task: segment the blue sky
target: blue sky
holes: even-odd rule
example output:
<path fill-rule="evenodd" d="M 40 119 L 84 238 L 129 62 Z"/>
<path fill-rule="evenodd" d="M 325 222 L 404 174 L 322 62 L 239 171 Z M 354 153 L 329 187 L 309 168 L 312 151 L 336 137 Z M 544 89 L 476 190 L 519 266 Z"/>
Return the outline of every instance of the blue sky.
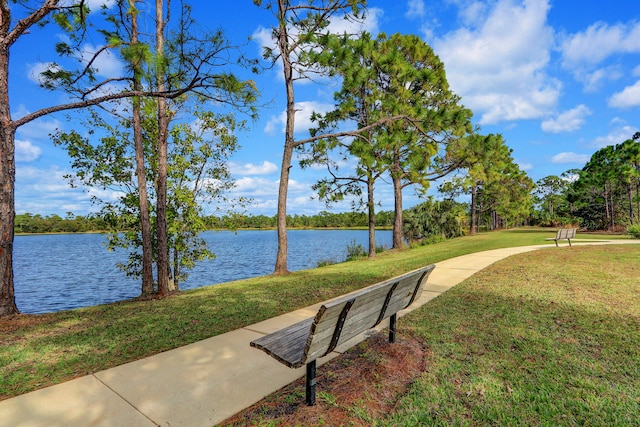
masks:
<path fill-rule="evenodd" d="M 433 48 L 445 65 L 450 86 L 474 114 L 473 120 L 482 134 L 501 133 L 513 151 L 513 157 L 533 180 L 582 166 L 598 148 L 624 141 L 640 129 L 640 2 L 633 0 L 586 0 L 579 2 L 560 0 L 438 0 L 370 0 L 368 16 L 361 27 L 372 33 L 409 33 L 418 35 Z M 52 145 L 49 135 L 59 129 L 68 131 L 78 126 L 66 119 L 77 117 L 74 112 L 42 118 L 19 129 L 16 138 L 16 213 L 60 214 L 70 212 L 83 215 L 98 209 L 89 202 L 92 193 L 107 199 L 118 197 L 116 192 L 88 188 L 70 188 L 63 176 L 72 172 L 66 152 Z M 236 194 L 254 198 L 249 213 L 272 215 L 276 213 L 277 189 L 283 141 L 285 95 L 280 67 L 276 67 L 258 76 L 247 74 L 243 76 L 255 80 L 261 92 L 261 107 L 259 120 L 248 122 L 248 130 L 238 134 L 241 149 L 231 159 L 230 167 L 237 182 Z M 10 99 L 14 119 L 39 108 L 65 101 L 65 94 L 40 90 L 35 77 L 44 64 L 55 59 L 49 46 L 59 35 L 54 32 L 42 33 L 35 29 L 11 50 Z M 258 57 L 263 46 L 271 43 L 268 28 L 274 23 L 272 14 L 253 5 L 252 0 L 226 1 L 191 1 L 200 27 L 213 29 L 222 28 L 233 42 L 243 45 L 247 55 Z M 308 137 L 309 116 L 312 111 L 327 111 L 332 105 L 335 82 L 298 84 L 296 95 L 298 107 L 296 138 Z M 315 198 L 311 187 L 322 174 L 320 170 L 302 170 L 295 162 L 291 175 L 288 209 L 289 214 L 314 214 L 327 208 Z M 117 76 L 124 65 L 112 56 L 98 64 L 101 77 Z M 390 185 L 380 182 L 376 190 L 384 210 L 394 209 Z M 405 208 L 420 202 L 412 190 L 405 192 Z M 82 47 L 89 52 L 100 47 L 101 39 L 95 36 Z M 332 209 L 336 211 L 350 210 L 350 204 L 346 202 Z"/>

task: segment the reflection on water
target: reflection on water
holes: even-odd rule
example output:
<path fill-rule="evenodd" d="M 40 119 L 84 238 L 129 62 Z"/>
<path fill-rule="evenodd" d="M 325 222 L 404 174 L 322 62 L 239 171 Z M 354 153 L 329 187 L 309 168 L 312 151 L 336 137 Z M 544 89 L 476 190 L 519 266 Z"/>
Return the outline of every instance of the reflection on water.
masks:
<path fill-rule="evenodd" d="M 126 251 L 108 252 L 104 246 L 105 236 L 97 234 L 65 234 L 16 236 L 14 247 L 14 275 L 16 302 L 22 313 L 42 313 L 95 305 L 137 297 L 140 292 L 140 281 L 127 277 L 116 266 L 117 262 L 126 262 Z M 203 261 L 190 271 L 188 280 L 181 284 L 181 289 L 190 289 L 213 284 L 263 275 L 272 273 L 275 262 L 277 243 L 276 231 L 251 231 L 243 230 L 236 233 L 224 231 L 202 233 L 210 249 L 217 257 L 210 261 Z M 342 261 L 346 256 L 346 249 L 354 240 L 367 248 L 367 230 L 292 230 L 288 232 L 289 250 L 288 266 L 291 271 L 313 268 L 322 260 Z M 392 243 L 392 232 L 379 230 L 376 234 L 377 245 L 390 247 Z"/>

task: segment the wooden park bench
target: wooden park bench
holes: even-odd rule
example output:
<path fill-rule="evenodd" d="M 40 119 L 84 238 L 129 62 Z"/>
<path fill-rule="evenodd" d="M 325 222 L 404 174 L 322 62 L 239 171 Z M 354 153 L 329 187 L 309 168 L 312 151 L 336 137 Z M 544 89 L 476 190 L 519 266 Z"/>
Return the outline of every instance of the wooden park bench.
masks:
<path fill-rule="evenodd" d="M 377 325 L 385 319 L 390 317 L 389 338 L 390 343 L 395 342 L 397 312 L 410 306 L 420 295 L 429 275 L 436 266 L 431 265 L 370 286 L 346 295 L 325 302 L 315 316 L 250 342 L 251 346 L 262 350 L 290 368 L 298 368 L 306 364 L 306 403 L 310 406 L 315 405 L 316 393 L 316 360 L 330 353 L 339 345 Z"/>
<path fill-rule="evenodd" d="M 557 248 L 558 246 L 558 241 L 561 240 L 568 240 L 570 246 L 572 246 L 571 244 L 571 240 L 575 237 L 577 229 L 575 228 L 570 228 L 566 229 L 560 229 L 558 230 L 555 238 L 547 238 L 544 240 L 554 240 L 556 245 Z"/>

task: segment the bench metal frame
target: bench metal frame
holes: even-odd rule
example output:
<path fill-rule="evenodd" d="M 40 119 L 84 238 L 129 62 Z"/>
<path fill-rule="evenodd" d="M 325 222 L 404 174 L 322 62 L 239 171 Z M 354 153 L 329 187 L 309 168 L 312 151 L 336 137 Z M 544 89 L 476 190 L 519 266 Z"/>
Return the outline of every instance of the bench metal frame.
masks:
<path fill-rule="evenodd" d="M 262 350 L 290 368 L 296 368 L 306 365 L 306 403 L 311 406 L 315 405 L 316 395 L 316 360 L 334 351 L 337 346 L 378 325 L 385 319 L 390 318 L 389 335 L 389 342 L 393 343 L 396 339 L 397 312 L 410 306 L 420 295 L 428 277 L 436 266 L 430 265 L 328 301 L 322 304 L 315 317 L 307 319 L 250 342 L 251 346 Z"/>

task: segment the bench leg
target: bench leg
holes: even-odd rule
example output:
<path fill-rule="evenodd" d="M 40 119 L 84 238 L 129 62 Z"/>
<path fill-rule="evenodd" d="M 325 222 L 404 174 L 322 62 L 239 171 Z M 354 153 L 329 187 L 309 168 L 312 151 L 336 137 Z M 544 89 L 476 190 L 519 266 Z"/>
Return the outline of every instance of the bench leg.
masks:
<path fill-rule="evenodd" d="M 314 360 L 306 365 L 306 404 L 309 406 L 314 406 L 316 401 L 316 361 Z"/>
<path fill-rule="evenodd" d="M 572 240 L 568 239 L 569 245 L 572 246 L 571 241 Z"/>
<path fill-rule="evenodd" d="M 393 344 L 396 340 L 396 327 L 397 317 L 395 313 L 394 314 L 390 316 L 389 337 L 389 342 Z"/>
<path fill-rule="evenodd" d="M 558 242 L 557 238 L 556 240 L 555 238 L 555 243 L 556 247 L 559 247 Z"/>

